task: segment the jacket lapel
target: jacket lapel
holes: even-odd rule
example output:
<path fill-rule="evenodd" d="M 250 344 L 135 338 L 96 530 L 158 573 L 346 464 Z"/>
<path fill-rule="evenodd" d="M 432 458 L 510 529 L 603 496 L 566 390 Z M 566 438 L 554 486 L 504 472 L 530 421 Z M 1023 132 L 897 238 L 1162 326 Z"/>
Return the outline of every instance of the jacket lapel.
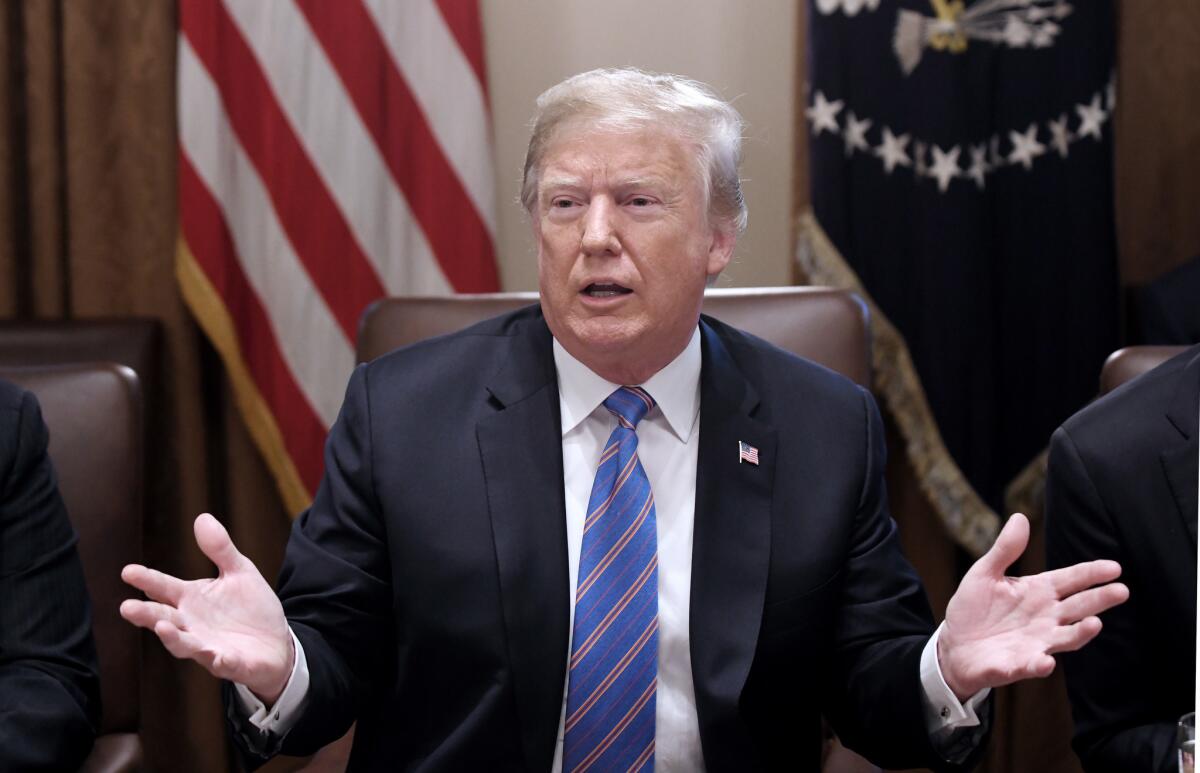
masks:
<path fill-rule="evenodd" d="M 506 634 L 523 749 L 530 769 L 550 769 L 564 688 L 569 611 L 568 575 L 559 400 L 549 332 L 540 316 L 526 321 L 514 337 L 509 360 L 488 386 L 496 412 L 477 423 L 477 437 L 482 458 L 495 545 Z"/>
<path fill-rule="evenodd" d="M 1182 371 L 1175 394 L 1167 412 L 1167 418 L 1179 433 L 1179 442 L 1161 453 L 1161 461 L 1166 478 L 1178 508 L 1178 512 L 1190 537 L 1194 552 L 1197 541 L 1197 508 L 1198 424 L 1200 420 L 1200 354 L 1196 354 Z"/>
<path fill-rule="evenodd" d="M 724 759 L 750 759 L 745 749 L 749 741 L 737 718 L 737 705 L 755 653 L 767 585 L 771 535 L 770 520 L 776 444 L 775 430 L 753 417 L 760 400 L 711 326 L 702 321 L 701 413 L 690 600 L 690 648 L 699 722 L 706 763 L 716 769 Z M 757 448 L 759 464 L 743 463 L 739 457 L 740 441 Z"/>

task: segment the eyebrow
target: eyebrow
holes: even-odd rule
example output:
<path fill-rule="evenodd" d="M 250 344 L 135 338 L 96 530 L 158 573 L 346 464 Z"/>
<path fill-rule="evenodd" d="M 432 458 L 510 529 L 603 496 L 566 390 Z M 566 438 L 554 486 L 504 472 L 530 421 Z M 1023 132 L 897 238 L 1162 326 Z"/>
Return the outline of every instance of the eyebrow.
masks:
<path fill-rule="evenodd" d="M 540 179 L 538 189 L 561 188 L 575 188 L 584 186 L 583 178 L 577 177 L 572 177 L 561 176 L 557 177 L 551 177 Z"/>
<path fill-rule="evenodd" d="M 670 183 L 666 178 L 655 175 L 646 175 L 617 180 L 613 187 L 620 189 L 646 186 L 653 187 L 670 187 Z M 586 182 L 580 177 L 559 176 L 543 178 L 539 183 L 539 189 L 543 191 L 556 188 L 578 188 L 586 186 Z"/>

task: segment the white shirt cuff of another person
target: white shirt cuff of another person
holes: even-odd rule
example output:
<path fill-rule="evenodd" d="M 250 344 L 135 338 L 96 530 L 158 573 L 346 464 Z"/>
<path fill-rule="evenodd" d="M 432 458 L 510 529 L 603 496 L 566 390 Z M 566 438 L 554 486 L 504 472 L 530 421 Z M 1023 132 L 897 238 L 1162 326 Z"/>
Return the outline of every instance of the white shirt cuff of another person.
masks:
<path fill-rule="evenodd" d="M 920 665 L 922 689 L 925 705 L 926 727 L 934 747 L 948 762 L 959 762 L 964 761 L 978 741 L 978 737 L 985 729 L 977 711 L 990 693 L 990 688 L 984 688 L 969 698 L 965 704 L 960 702 L 946 683 L 937 658 L 937 646 L 944 623 L 942 623 L 923 649 Z"/>
<path fill-rule="evenodd" d="M 309 685 L 309 673 L 303 647 L 289 627 L 295 652 L 295 661 L 292 672 L 283 691 L 273 706 L 268 707 L 243 684 L 233 683 L 239 706 L 250 723 L 266 735 L 281 736 L 286 734 L 296 722 L 305 704 Z"/>

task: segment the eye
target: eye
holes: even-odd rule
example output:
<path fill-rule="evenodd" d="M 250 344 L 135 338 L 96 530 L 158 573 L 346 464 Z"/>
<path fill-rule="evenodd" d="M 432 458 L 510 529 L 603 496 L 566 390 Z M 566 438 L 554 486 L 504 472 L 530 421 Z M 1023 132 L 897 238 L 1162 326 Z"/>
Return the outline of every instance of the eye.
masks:
<path fill-rule="evenodd" d="M 560 198 L 552 201 L 551 206 L 554 208 L 563 209 L 572 208 L 576 203 L 570 199 Z"/>
<path fill-rule="evenodd" d="M 654 202 L 650 198 L 643 196 L 635 196 L 629 199 L 629 203 L 633 206 L 638 207 L 644 207 L 649 206 Z"/>

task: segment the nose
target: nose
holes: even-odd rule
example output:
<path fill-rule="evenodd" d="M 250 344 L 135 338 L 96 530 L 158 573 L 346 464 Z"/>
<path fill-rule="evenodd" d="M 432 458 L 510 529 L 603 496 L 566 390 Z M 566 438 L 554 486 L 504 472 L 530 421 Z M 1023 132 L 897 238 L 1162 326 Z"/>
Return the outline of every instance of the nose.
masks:
<path fill-rule="evenodd" d="M 581 241 L 581 250 L 586 255 L 616 255 L 620 253 L 620 245 L 614 223 L 615 208 L 612 201 L 607 196 L 595 196 L 589 204 L 584 221 L 584 230 Z"/>

